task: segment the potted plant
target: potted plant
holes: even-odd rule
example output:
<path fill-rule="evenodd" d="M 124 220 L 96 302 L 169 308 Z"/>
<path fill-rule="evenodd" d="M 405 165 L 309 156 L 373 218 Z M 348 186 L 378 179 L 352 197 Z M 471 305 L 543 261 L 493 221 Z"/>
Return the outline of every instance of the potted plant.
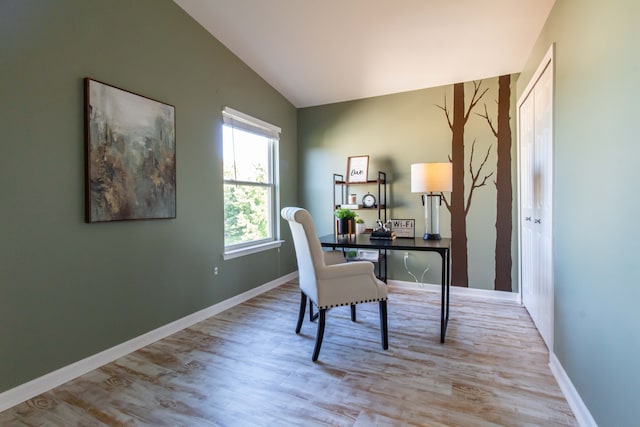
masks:
<path fill-rule="evenodd" d="M 366 227 L 365 223 L 363 219 L 359 217 L 356 217 L 356 234 L 361 234 L 365 232 L 366 228 Z"/>
<path fill-rule="evenodd" d="M 355 219 L 356 215 L 355 212 L 347 208 L 338 208 L 335 212 L 335 216 L 337 219 L 337 224 L 336 226 L 337 234 L 341 235 L 344 234 L 350 234 L 355 233 Z"/>

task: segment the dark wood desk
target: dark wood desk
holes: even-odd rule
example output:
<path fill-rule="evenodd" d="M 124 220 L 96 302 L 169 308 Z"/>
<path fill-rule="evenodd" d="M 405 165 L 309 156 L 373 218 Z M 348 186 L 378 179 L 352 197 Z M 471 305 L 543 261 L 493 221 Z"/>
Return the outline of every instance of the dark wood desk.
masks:
<path fill-rule="evenodd" d="M 444 238 L 440 240 L 425 240 L 420 237 L 412 239 L 410 238 L 397 238 L 393 240 L 388 240 L 370 239 L 370 234 L 361 234 L 345 238 L 339 238 L 333 234 L 320 237 L 320 242 L 323 247 L 334 248 L 352 248 L 403 251 L 415 251 L 436 252 L 440 254 L 442 260 L 441 277 L 441 329 L 440 342 L 444 344 L 449 315 L 450 273 L 450 254 L 451 240 Z"/>

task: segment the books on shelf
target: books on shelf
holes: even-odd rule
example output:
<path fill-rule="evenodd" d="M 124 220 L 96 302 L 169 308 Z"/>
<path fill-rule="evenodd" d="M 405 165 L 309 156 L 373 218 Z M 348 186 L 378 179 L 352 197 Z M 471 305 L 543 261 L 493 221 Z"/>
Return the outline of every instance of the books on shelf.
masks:
<path fill-rule="evenodd" d="M 396 238 L 396 233 L 393 231 L 376 229 L 372 231 L 370 238 L 372 240 L 392 240 Z"/>
<path fill-rule="evenodd" d="M 359 249 L 359 250 L 348 253 L 348 259 L 352 261 L 364 261 L 377 262 L 379 258 L 379 254 L 377 250 L 367 250 Z"/>
<path fill-rule="evenodd" d="M 358 259 L 363 260 L 374 262 L 378 261 L 379 254 L 377 250 L 364 250 L 360 249 L 359 251 L 358 249 Z"/>
<path fill-rule="evenodd" d="M 340 208 L 344 209 L 348 209 L 355 210 L 359 209 L 363 206 L 360 204 L 342 204 L 341 203 Z"/>

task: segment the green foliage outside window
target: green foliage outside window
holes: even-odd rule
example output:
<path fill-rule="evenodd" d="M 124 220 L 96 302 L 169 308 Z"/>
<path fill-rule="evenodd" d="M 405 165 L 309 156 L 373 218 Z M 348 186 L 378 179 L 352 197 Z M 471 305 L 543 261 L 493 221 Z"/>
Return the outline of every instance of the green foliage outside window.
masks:
<path fill-rule="evenodd" d="M 224 199 L 225 245 L 232 245 L 257 240 L 264 239 L 270 237 L 268 223 L 268 188 L 248 185 L 224 184 Z"/>

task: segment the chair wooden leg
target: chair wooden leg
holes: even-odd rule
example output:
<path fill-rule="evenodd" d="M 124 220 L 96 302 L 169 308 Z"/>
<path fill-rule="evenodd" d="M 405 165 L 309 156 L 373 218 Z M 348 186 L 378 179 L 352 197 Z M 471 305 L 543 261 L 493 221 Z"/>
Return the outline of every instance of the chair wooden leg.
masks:
<path fill-rule="evenodd" d="M 295 330 L 296 334 L 299 334 L 301 329 L 305 312 L 307 298 L 305 294 L 301 290 L 301 300 L 300 304 L 298 320 L 297 321 L 297 325 Z"/>
<path fill-rule="evenodd" d="M 351 320 L 352 322 L 356 322 L 356 306 L 355 304 L 351 304 L 350 306 L 351 312 Z"/>
<path fill-rule="evenodd" d="M 319 309 L 319 318 L 317 334 L 316 342 L 312 358 L 313 362 L 317 361 L 320 349 L 322 343 L 325 325 L 326 309 Z"/>
<path fill-rule="evenodd" d="M 382 346 L 384 350 L 388 350 L 388 341 L 387 318 L 387 301 L 379 301 L 380 322 Z"/>
<path fill-rule="evenodd" d="M 313 307 L 313 303 L 310 299 L 309 301 L 309 306 L 310 318 L 309 316 L 310 322 L 311 322 L 315 321 L 318 317 L 318 313 L 314 313 Z"/>

